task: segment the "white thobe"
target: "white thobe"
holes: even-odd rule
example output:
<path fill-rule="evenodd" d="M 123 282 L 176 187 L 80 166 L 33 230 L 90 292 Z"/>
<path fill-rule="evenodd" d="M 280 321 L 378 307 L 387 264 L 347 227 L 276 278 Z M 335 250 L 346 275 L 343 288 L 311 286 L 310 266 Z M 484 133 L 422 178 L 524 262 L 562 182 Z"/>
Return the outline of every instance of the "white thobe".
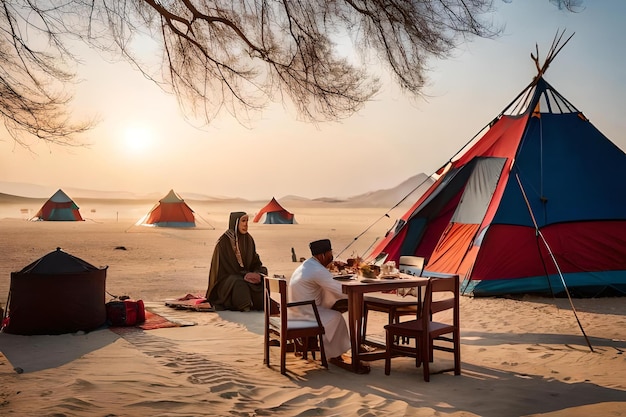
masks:
<path fill-rule="evenodd" d="M 293 302 L 311 300 L 315 300 L 321 320 L 325 330 L 323 338 L 326 359 L 338 357 L 350 349 L 350 340 L 346 321 L 341 312 L 331 309 L 337 300 L 348 298 L 342 292 L 341 283 L 334 279 L 330 271 L 315 258 L 311 257 L 302 263 L 293 273 L 289 282 L 289 301 Z M 311 316 L 312 312 L 301 309 L 297 312 L 290 312 L 290 317 L 297 315 Z"/>

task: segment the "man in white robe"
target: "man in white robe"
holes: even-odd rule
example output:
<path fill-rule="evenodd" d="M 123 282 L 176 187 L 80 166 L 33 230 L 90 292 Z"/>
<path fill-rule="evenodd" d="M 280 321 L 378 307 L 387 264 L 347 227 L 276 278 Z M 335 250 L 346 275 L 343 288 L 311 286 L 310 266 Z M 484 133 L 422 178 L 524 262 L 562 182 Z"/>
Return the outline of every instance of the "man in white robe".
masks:
<path fill-rule="evenodd" d="M 333 309 L 333 305 L 339 300 L 348 298 L 342 291 L 341 283 L 334 279 L 327 267 L 333 260 L 333 255 L 330 240 L 324 239 L 309 243 L 312 257 L 304 261 L 293 273 L 289 282 L 289 301 L 293 302 L 309 300 L 315 300 L 325 332 L 323 338 L 326 357 L 329 362 L 339 366 L 343 364 L 341 355 L 351 349 L 347 324 L 341 312 Z M 300 314 L 308 314 L 301 310 Z"/>

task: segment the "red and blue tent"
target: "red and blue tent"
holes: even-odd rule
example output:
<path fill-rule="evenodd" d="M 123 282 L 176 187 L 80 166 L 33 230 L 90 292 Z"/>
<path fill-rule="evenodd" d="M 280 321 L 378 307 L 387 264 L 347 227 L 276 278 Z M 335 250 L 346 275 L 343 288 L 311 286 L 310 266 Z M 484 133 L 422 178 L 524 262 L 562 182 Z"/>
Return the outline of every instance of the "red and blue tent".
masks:
<path fill-rule="evenodd" d="M 66 193 L 59 189 L 48 199 L 32 219 L 32 220 L 55 221 L 83 221 L 83 219 L 76 204 Z"/>
<path fill-rule="evenodd" d="M 295 223 L 295 216 L 280 205 L 277 200 L 273 197 L 255 216 L 253 219 L 253 222 L 259 222 L 265 215 L 264 224 L 291 224 Z"/>
<path fill-rule="evenodd" d="M 564 294 L 567 288 L 573 296 L 620 295 L 626 294 L 626 155 L 594 126 L 591 122 L 544 79 L 542 70 L 526 89 L 472 141 L 441 169 L 439 178 L 398 221 L 371 253 L 370 257 L 384 256 L 397 262 L 401 255 L 415 255 L 427 258 L 426 271 L 459 274 L 464 278 L 463 293 L 477 296 L 528 293 Z"/>

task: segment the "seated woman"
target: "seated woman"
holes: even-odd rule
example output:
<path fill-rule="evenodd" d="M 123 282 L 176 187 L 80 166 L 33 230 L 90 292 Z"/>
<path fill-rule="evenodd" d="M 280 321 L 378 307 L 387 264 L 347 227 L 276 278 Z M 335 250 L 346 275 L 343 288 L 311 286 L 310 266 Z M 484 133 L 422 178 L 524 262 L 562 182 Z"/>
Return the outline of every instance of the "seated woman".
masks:
<path fill-rule="evenodd" d="M 259 256 L 256 250 L 255 241 L 248 232 L 248 215 L 244 212 L 232 212 L 230 216 L 228 230 L 219 238 L 213 253 L 209 275 L 209 283 L 206 297 L 217 310 L 231 310 L 240 311 L 263 310 L 264 306 L 263 275 L 267 275 L 267 268 L 263 266 Z"/>

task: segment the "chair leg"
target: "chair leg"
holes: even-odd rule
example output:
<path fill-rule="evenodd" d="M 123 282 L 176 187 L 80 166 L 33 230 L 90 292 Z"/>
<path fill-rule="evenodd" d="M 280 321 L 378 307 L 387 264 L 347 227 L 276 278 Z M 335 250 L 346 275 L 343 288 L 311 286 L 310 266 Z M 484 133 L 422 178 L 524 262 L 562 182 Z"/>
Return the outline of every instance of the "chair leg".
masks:
<path fill-rule="evenodd" d="M 308 337 L 303 337 L 302 340 L 303 349 L 302 356 L 303 359 L 308 360 L 309 342 L 309 341 Z"/>
<path fill-rule="evenodd" d="M 432 344 L 430 340 L 430 336 L 426 332 L 421 338 L 420 353 L 423 371 L 424 382 L 429 382 L 430 373 L 429 366 L 432 359 L 432 356 L 430 347 Z"/>
<path fill-rule="evenodd" d="M 410 343 L 410 338 L 406 336 L 398 336 L 395 338 L 396 343 L 406 345 Z M 398 313 L 396 309 L 392 309 L 393 311 L 393 322 L 396 323 L 400 323 L 400 319 L 401 315 L 399 314 Z"/>
<path fill-rule="evenodd" d="M 390 318 L 389 322 L 392 323 L 392 319 L 393 319 L 393 323 L 400 323 L 400 319 L 401 315 L 399 314 L 398 313 L 396 309 L 392 307 L 390 310 L 389 315 L 390 313 Z M 394 341 L 398 344 L 402 344 L 405 345 L 410 343 L 410 338 L 406 336 L 396 336 Z"/>
<path fill-rule="evenodd" d="M 327 359 L 325 353 L 323 339 L 322 341 L 323 335 L 320 334 L 318 337 L 320 339 L 318 340 L 321 358 L 321 363 L 323 367 L 328 368 L 328 364 Z"/>
<path fill-rule="evenodd" d="M 308 354 L 310 351 L 312 359 L 312 360 L 316 360 L 316 355 L 315 351 L 317 344 L 317 337 L 310 336 L 306 338 L 306 341 L 304 345 L 305 352 L 303 354 L 303 359 L 308 360 Z"/>
<path fill-rule="evenodd" d="M 455 375 L 459 375 L 461 374 L 461 370 L 460 347 L 460 332 L 458 329 L 454 331 L 453 339 L 454 338 L 454 373 Z"/>
<path fill-rule="evenodd" d="M 392 331 L 388 330 L 386 332 L 386 341 L 385 364 L 385 370 L 384 368 L 385 375 L 390 375 L 391 357 L 392 350 L 393 346 L 393 341 L 395 337 L 391 332 Z"/>
<path fill-rule="evenodd" d="M 281 336 L 280 341 L 280 370 L 281 374 L 285 375 L 286 373 L 286 348 L 287 342 L 286 338 L 285 338 Z"/>
<path fill-rule="evenodd" d="M 321 339 L 322 336 L 312 336 L 310 337 L 310 341 L 312 344 L 311 352 L 312 358 L 313 360 L 317 360 L 317 355 L 316 351 L 321 351 L 322 346 Z M 322 355 L 323 357 L 323 353 L 321 353 Z"/>
<path fill-rule="evenodd" d="M 434 339 L 429 337 L 429 359 L 430 363 L 434 362 Z"/>

